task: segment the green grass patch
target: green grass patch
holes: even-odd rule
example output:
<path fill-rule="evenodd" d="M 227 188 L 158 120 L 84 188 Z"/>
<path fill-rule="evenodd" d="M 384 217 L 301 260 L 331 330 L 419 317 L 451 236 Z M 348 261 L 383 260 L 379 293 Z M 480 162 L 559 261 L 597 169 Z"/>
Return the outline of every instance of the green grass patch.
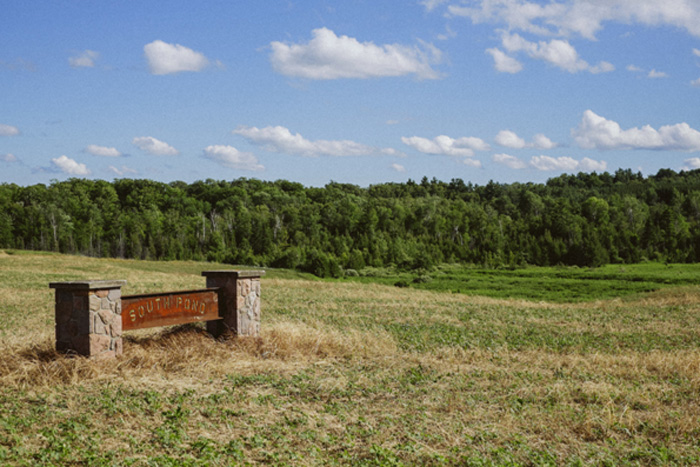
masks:
<path fill-rule="evenodd" d="M 643 263 L 631 265 L 609 265 L 598 268 L 556 267 L 531 267 L 511 269 L 488 269 L 459 265 L 442 265 L 429 271 L 409 272 L 388 268 L 370 268 L 360 271 L 358 276 L 348 276 L 344 280 L 366 283 L 376 283 L 443 292 L 459 293 L 474 296 L 486 296 L 496 298 L 519 298 L 528 300 L 570 303 L 636 296 L 670 287 L 688 285 L 700 285 L 700 264 L 677 264 Z"/>

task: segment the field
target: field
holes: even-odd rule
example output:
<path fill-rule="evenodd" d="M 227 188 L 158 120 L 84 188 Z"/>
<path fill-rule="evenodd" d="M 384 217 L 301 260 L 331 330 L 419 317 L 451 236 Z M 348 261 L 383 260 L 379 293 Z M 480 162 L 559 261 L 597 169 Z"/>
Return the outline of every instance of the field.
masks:
<path fill-rule="evenodd" d="M 211 466 L 258 464 L 289 465 L 509 465 L 697 465 L 700 461 L 700 287 L 700 269 L 695 265 L 649 264 L 591 270 L 558 268 L 491 271 L 447 266 L 418 275 L 374 270 L 344 281 L 324 281 L 287 271 L 270 271 L 263 279 L 263 329 L 261 339 L 214 340 L 195 325 L 128 334 L 123 356 L 112 362 L 60 356 L 53 351 L 53 281 L 100 278 L 128 280 L 124 294 L 203 287 L 202 271 L 227 266 L 190 262 L 146 262 L 0 251 L 0 465 Z"/>

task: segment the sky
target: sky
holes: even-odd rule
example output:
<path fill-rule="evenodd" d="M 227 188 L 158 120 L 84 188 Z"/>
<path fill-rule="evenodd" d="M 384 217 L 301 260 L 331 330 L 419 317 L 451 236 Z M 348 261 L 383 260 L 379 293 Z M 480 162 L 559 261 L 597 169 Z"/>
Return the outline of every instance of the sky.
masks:
<path fill-rule="evenodd" d="M 97 179 L 142 178 L 166 182 L 249 178 L 293 181 L 320 187 L 332 181 L 367 186 L 380 183 L 459 178 L 473 184 L 527 182 L 541 183 L 563 173 L 632 171 L 650 175 L 665 167 L 678 171 L 700 168 L 700 0 L 312 0 L 168 1 L 48 1 L 4 0 L 0 5 L 0 182 L 27 185 L 77 178 Z"/>

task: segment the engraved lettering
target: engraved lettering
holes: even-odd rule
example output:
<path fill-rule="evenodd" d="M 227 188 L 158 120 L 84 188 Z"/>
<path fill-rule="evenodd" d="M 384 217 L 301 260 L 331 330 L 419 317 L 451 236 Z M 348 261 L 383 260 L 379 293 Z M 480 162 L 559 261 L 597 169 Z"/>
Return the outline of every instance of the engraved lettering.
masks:
<path fill-rule="evenodd" d="M 136 314 L 134 309 L 130 310 L 129 315 L 131 317 L 131 321 L 133 322 L 136 321 Z"/>
<path fill-rule="evenodd" d="M 156 303 L 156 309 L 159 310 L 160 310 L 160 301 L 161 299 L 159 298 L 157 298 L 155 299 Z"/>
<path fill-rule="evenodd" d="M 190 299 L 186 299 L 185 302 L 185 309 L 188 310 L 190 309 L 190 303 L 191 303 Z"/>
<path fill-rule="evenodd" d="M 153 310 L 153 302 L 149 300 L 146 305 L 148 313 L 151 313 Z"/>
<path fill-rule="evenodd" d="M 138 316 L 142 319 L 145 314 L 145 310 L 143 306 L 144 305 L 142 305 L 138 307 Z"/>

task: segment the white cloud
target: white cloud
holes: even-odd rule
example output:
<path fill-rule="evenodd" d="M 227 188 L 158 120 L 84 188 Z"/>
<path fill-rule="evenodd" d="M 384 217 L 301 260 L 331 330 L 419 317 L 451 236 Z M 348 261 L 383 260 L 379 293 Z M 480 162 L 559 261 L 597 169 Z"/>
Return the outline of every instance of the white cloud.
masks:
<path fill-rule="evenodd" d="M 402 173 L 406 172 L 406 170 L 404 166 L 396 163 L 392 163 L 394 164 L 391 164 L 391 168 L 397 172 Z"/>
<path fill-rule="evenodd" d="M 242 152 L 232 146 L 224 145 L 210 145 L 204 149 L 204 156 L 209 159 L 225 167 L 241 170 L 257 171 L 261 171 L 265 169 L 259 162 L 253 153 L 246 152 Z"/>
<path fill-rule="evenodd" d="M 626 67 L 627 71 L 634 72 L 643 72 L 643 69 L 634 65 L 629 65 Z"/>
<path fill-rule="evenodd" d="M 155 138 L 149 136 L 147 137 L 137 137 L 132 140 L 132 144 L 133 144 L 142 150 L 152 155 L 175 155 L 180 154 L 178 150 L 166 143 Z"/>
<path fill-rule="evenodd" d="M 439 5 L 447 2 L 447 0 L 422 0 L 418 3 L 424 5 L 427 11 L 431 11 Z"/>
<path fill-rule="evenodd" d="M 476 7 L 450 6 L 448 11 L 453 15 L 467 17 L 474 23 L 489 23 L 503 24 L 510 30 L 519 30 L 539 35 L 556 35 L 565 37 L 577 35 L 593 41 L 605 22 L 616 22 L 624 24 L 640 24 L 650 26 L 672 26 L 684 29 L 696 37 L 700 37 L 700 3 L 686 0 L 577 0 L 553 1 L 543 5 L 526 0 L 479 0 Z"/>
<path fill-rule="evenodd" d="M 559 39 L 553 39 L 548 42 L 542 41 L 536 43 L 528 41 L 518 34 L 503 33 L 502 38 L 502 45 L 510 53 L 523 52 L 534 59 L 545 61 L 568 72 L 573 73 L 581 71 L 587 71 L 593 73 L 600 73 L 614 71 L 614 66 L 607 62 L 600 62 L 598 65 L 592 66 L 587 62 L 579 57 L 577 52 L 573 46 L 567 41 Z"/>
<path fill-rule="evenodd" d="M 463 164 L 476 168 L 480 168 L 483 166 L 482 165 L 481 161 L 475 159 L 467 158 L 463 160 Z"/>
<path fill-rule="evenodd" d="M 9 163 L 13 162 L 17 162 L 17 157 L 10 153 L 6 153 L 8 154 L 0 154 L 0 161 L 9 162 Z"/>
<path fill-rule="evenodd" d="M 479 138 L 473 137 L 464 137 L 455 139 L 444 135 L 440 135 L 431 140 L 426 138 L 416 136 L 410 137 L 401 137 L 403 143 L 413 148 L 422 153 L 429 154 L 439 154 L 444 155 L 469 157 L 473 156 L 475 151 L 482 151 L 489 150 L 490 146 L 485 142 Z"/>
<path fill-rule="evenodd" d="M 694 47 L 693 52 L 693 54 L 696 56 L 700 57 L 700 49 L 695 49 Z"/>
<path fill-rule="evenodd" d="M 570 157 L 563 157 L 555 158 L 548 156 L 542 155 L 540 156 L 534 156 L 531 158 L 530 165 L 539 170 L 544 171 L 550 171 L 559 170 L 568 171 L 575 170 L 578 166 L 578 161 L 577 161 Z"/>
<path fill-rule="evenodd" d="M 520 149 L 526 147 L 526 143 L 524 139 L 519 137 L 517 134 L 509 130 L 502 130 L 495 136 L 495 141 L 498 145 L 510 148 L 516 149 Z"/>
<path fill-rule="evenodd" d="M 571 131 L 578 145 L 583 148 L 605 150 L 612 149 L 641 149 L 686 151 L 691 152 L 700 151 L 700 132 L 692 128 L 686 123 L 663 126 L 657 130 L 648 125 L 641 128 L 633 128 L 623 131 L 618 123 L 600 116 L 590 110 L 586 110 L 578 127 Z"/>
<path fill-rule="evenodd" d="M 100 54 L 98 52 L 91 50 L 85 50 L 85 51 L 76 56 L 70 57 L 68 58 L 70 66 L 75 68 L 82 67 L 94 67 L 95 61 L 99 58 Z"/>
<path fill-rule="evenodd" d="M 611 63 L 604 61 L 600 61 L 597 65 L 588 67 L 588 71 L 593 74 L 607 73 L 610 72 L 615 71 L 615 66 Z"/>
<path fill-rule="evenodd" d="M 514 156 L 502 153 L 503 154 L 494 154 L 492 158 L 494 162 L 505 165 L 512 169 L 524 169 L 526 166 L 525 162 L 521 161 L 521 160 Z"/>
<path fill-rule="evenodd" d="M 585 156 L 579 163 L 579 170 L 590 172 L 594 171 L 601 172 L 605 171 L 607 168 L 607 162 L 603 161 L 598 161 L 591 159 Z"/>
<path fill-rule="evenodd" d="M 91 144 L 86 147 L 85 151 L 92 155 L 103 157 L 119 157 L 122 155 L 116 148 L 112 147 L 107 147 Z"/>
<path fill-rule="evenodd" d="M 685 170 L 689 170 L 700 169 L 700 157 L 696 157 L 694 158 L 686 159 L 684 168 Z"/>
<path fill-rule="evenodd" d="M 52 158 L 51 160 L 55 167 L 59 169 L 62 172 L 70 175 L 83 176 L 89 175 L 91 172 L 85 164 L 79 163 L 72 159 L 64 155 L 57 158 Z"/>
<path fill-rule="evenodd" d="M 123 166 L 120 168 L 115 167 L 110 165 L 108 168 L 109 170 L 119 176 L 123 176 L 127 174 L 136 174 L 139 173 L 135 170 L 126 166 Z"/>
<path fill-rule="evenodd" d="M 497 71 L 509 73 L 514 74 L 519 72 L 523 69 L 523 65 L 516 59 L 507 55 L 498 48 L 490 48 L 485 51 L 493 57 L 494 61 L 494 65 Z"/>
<path fill-rule="evenodd" d="M 502 130 L 495 136 L 495 141 L 498 145 L 514 149 L 530 148 L 543 149 L 551 149 L 557 147 L 557 144 L 553 142 L 547 137 L 541 133 L 534 135 L 533 142 L 528 143 L 514 132 L 509 130 Z"/>
<path fill-rule="evenodd" d="M 5 124 L 0 124 L 0 136 L 14 136 L 19 134 L 20 132 L 18 128 L 14 126 Z"/>
<path fill-rule="evenodd" d="M 692 81 L 691 80 L 691 85 L 696 87 L 700 87 L 700 78 L 697 79 Z"/>
<path fill-rule="evenodd" d="M 406 157 L 406 154 L 393 148 L 380 148 L 382 149 L 378 149 L 378 153 L 382 155 L 390 156 L 401 157 L 401 158 Z M 377 150 L 375 147 L 375 151 Z"/>
<path fill-rule="evenodd" d="M 396 44 L 376 45 L 371 42 L 360 42 L 356 39 L 346 36 L 338 36 L 332 31 L 326 28 L 312 30 L 313 39 L 305 44 L 287 44 L 275 41 L 270 44 L 272 51 L 270 58 L 273 68 L 278 72 L 285 75 L 318 80 L 326 80 L 344 78 L 357 78 L 361 79 L 393 76 L 414 75 L 422 79 L 437 79 L 440 75 L 430 66 L 441 61 L 441 52 L 432 45 L 421 43 L 421 47 L 416 46 L 412 47 Z"/>
<path fill-rule="evenodd" d="M 262 146 L 265 150 L 281 153 L 301 155 L 306 157 L 329 156 L 353 156 L 376 155 L 400 155 L 400 153 L 390 148 L 378 148 L 347 140 L 320 140 L 312 141 L 303 137 L 298 133 L 292 134 L 290 130 L 281 126 L 271 126 L 263 128 L 240 126 L 231 133 L 242 136 L 251 143 Z"/>
<path fill-rule="evenodd" d="M 658 71 L 654 69 L 652 69 L 648 74 L 647 76 L 650 78 L 654 79 L 657 78 L 664 78 L 668 77 L 668 74 L 667 73 Z"/>
<path fill-rule="evenodd" d="M 179 44 L 170 44 L 160 40 L 156 40 L 144 46 L 144 51 L 149 67 L 151 73 L 157 75 L 162 75 L 187 71 L 197 72 L 200 71 L 209 65 L 209 60 L 202 54 Z"/>
<path fill-rule="evenodd" d="M 543 134 L 535 134 L 533 140 L 532 147 L 539 149 L 552 149 L 558 146 L 552 141 L 547 137 Z"/>
<path fill-rule="evenodd" d="M 562 157 L 554 158 L 549 156 L 541 155 L 532 157 L 530 161 L 530 165 L 540 171 L 569 171 L 569 172 L 577 170 L 582 171 L 604 171 L 607 167 L 607 163 L 604 161 L 596 161 L 588 158 L 578 161 L 570 157 Z"/>

